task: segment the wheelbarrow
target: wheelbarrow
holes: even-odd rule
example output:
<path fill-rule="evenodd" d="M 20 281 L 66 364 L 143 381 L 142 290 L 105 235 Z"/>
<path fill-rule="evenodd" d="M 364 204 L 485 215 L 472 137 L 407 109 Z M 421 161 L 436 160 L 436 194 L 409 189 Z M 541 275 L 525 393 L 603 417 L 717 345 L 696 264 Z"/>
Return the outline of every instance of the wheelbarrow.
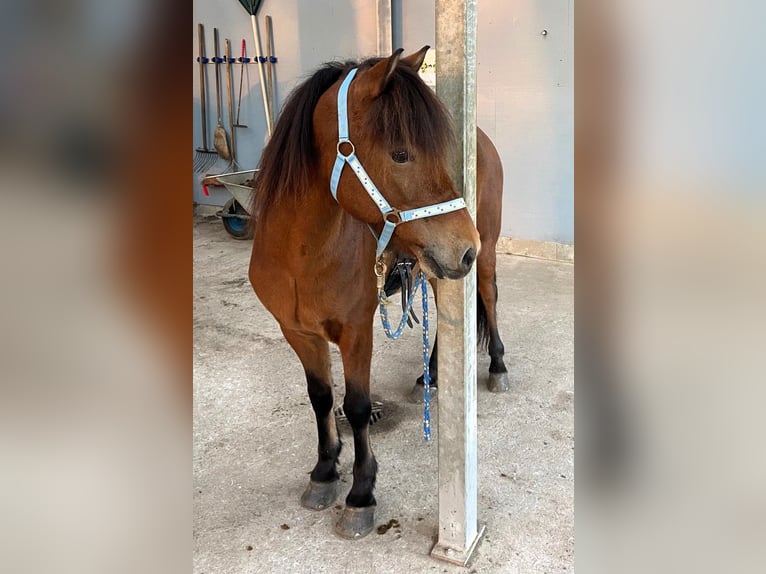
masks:
<path fill-rule="evenodd" d="M 257 170 L 246 170 L 217 175 L 214 178 L 225 187 L 232 196 L 216 215 L 221 217 L 225 229 L 231 236 L 237 239 L 252 239 L 252 229 L 248 225 L 250 218 L 249 210 L 252 202 L 253 191 L 252 182 Z"/>

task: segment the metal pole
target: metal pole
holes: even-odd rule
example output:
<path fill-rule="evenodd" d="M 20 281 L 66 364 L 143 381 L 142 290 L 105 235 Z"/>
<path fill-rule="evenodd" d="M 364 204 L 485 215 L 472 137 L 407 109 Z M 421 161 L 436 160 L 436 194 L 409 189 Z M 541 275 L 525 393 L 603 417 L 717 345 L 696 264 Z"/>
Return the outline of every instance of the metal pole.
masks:
<path fill-rule="evenodd" d="M 387 57 L 391 55 L 393 51 L 392 40 L 392 11 L 391 0 L 377 0 L 377 44 L 378 56 Z"/>
<path fill-rule="evenodd" d="M 439 393 L 438 450 L 439 518 L 438 540 L 430 556 L 465 566 L 485 529 L 477 520 L 477 385 L 476 362 L 476 276 L 475 267 L 470 274 L 460 281 L 442 280 L 438 281 Z M 462 194 L 474 221 L 476 210 L 476 45 L 477 0 L 435 0 L 437 93 L 450 111 L 455 122 L 457 145 L 451 164 L 451 176 L 458 192 Z"/>

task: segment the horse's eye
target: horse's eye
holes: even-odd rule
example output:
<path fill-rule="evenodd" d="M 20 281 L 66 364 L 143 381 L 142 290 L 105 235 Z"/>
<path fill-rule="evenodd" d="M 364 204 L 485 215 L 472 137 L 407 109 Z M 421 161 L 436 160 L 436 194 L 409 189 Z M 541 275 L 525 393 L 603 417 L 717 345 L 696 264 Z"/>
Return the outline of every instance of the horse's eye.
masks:
<path fill-rule="evenodd" d="M 407 151 L 396 151 L 391 154 L 392 159 L 397 163 L 405 163 L 409 161 L 409 155 Z"/>

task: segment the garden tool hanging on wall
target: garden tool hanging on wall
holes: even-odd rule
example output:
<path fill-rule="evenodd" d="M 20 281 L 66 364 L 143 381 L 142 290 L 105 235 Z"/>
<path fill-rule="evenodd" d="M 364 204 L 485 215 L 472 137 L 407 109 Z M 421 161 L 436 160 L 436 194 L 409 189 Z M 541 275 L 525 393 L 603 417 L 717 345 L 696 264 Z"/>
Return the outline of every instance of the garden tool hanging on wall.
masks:
<path fill-rule="evenodd" d="M 273 34 L 272 17 L 267 15 L 265 19 L 267 32 L 266 45 L 267 84 L 269 103 L 269 110 L 272 120 L 272 125 L 276 124 L 277 112 L 277 106 L 275 102 L 276 96 L 274 85 L 274 76 L 275 78 L 274 64 L 276 61 L 276 57 L 274 57 Z"/>
<path fill-rule="evenodd" d="M 258 64 L 258 69 L 265 116 L 268 136 L 271 137 L 273 129 L 272 115 L 269 98 L 267 84 L 266 72 L 263 65 L 262 52 L 259 30 L 256 16 L 262 2 L 262 0 L 239 0 L 241 5 L 243 6 L 250 16 L 254 39 L 255 49 L 255 57 Z"/>
<path fill-rule="evenodd" d="M 209 59 L 205 57 L 205 50 L 204 27 L 200 22 L 198 25 L 198 46 L 199 54 L 197 60 L 199 63 L 200 100 L 201 118 L 202 146 L 196 148 L 195 158 L 193 164 L 194 173 L 202 173 L 211 167 L 217 159 L 217 155 L 215 149 L 208 148 L 207 127 L 207 106 L 206 65 Z"/>
<path fill-rule="evenodd" d="M 226 38 L 224 55 L 226 62 L 226 76 L 227 98 L 227 104 L 229 124 L 230 146 L 230 156 L 231 154 L 230 168 L 238 166 L 236 158 L 236 141 L 234 129 L 233 88 L 232 83 L 233 81 L 231 65 L 237 60 L 231 57 L 230 40 Z"/>
<path fill-rule="evenodd" d="M 230 161 L 232 157 L 229 147 L 227 135 L 222 123 L 222 99 L 220 81 L 220 63 L 224 61 L 219 55 L 219 40 L 218 29 L 214 27 L 215 73 L 216 94 L 217 106 L 217 125 L 214 134 L 214 147 L 220 157 L 226 160 Z"/>
<path fill-rule="evenodd" d="M 233 127 L 242 128 L 247 128 L 248 126 L 240 123 L 240 116 L 242 97 L 242 93 L 245 65 L 250 62 L 250 59 L 246 57 L 246 41 L 243 37 L 241 44 L 241 55 L 238 61 L 240 62 L 240 72 L 239 89 L 237 105 L 236 119 Z"/>

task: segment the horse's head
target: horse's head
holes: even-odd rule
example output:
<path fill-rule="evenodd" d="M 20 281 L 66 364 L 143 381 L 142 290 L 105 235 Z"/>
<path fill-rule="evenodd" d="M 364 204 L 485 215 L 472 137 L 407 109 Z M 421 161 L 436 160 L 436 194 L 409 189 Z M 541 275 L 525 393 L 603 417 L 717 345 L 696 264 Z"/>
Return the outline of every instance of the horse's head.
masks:
<path fill-rule="evenodd" d="M 399 49 L 390 58 L 370 60 L 361 64 L 349 87 L 347 96 L 349 135 L 361 164 L 382 195 L 394 209 L 402 211 L 429 206 L 459 198 L 449 176 L 447 163 L 452 151 L 454 138 L 448 113 L 433 92 L 420 78 L 417 73 L 428 50 L 428 46 L 407 57 L 402 57 Z M 439 278 L 459 278 L 468 273 L 480 249 L 479 236 L 466 208 L 402 223 L 395 228 L 389 247 L 399 255 L 415 256 L 426 271 Z M 319 101 L 314 114 L 314 134 L 323 165 L 332 165 L 335 159 L 338 130 L 337 98 L 343 76 Z M 342 171 L 336 198 L 343 209 L 381 232 L 385 217 L 349 168 Z M 343 148 L 350 144 L 341 144 L 342 154 L 351 153 Z M 396 213 L 388 217 L 395 220 Z"/>

